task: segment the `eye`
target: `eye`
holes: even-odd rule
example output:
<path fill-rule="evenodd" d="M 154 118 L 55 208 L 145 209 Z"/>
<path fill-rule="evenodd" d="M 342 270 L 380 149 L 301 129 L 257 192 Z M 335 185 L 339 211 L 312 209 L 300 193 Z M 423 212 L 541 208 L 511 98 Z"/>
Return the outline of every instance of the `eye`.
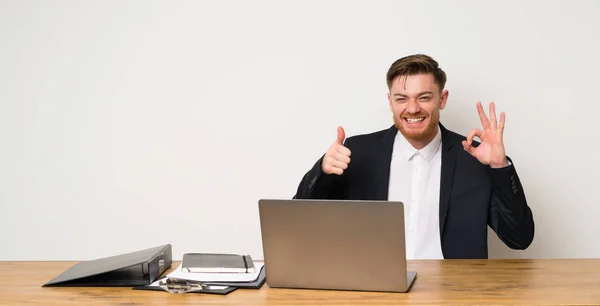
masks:
<path fill-rule="evenodd" d="M 420 97 L 420 99 L 418 100 L 423 101 L 428 101 L 432 98 L 429 96 L 423 96 L 425 97 Z"/>

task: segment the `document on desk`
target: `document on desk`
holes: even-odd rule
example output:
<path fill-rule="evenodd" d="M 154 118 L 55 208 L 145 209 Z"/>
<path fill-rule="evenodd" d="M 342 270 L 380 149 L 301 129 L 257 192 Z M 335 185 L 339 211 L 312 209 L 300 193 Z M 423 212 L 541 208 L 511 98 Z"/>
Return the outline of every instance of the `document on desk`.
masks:
<path fill-rule="evenodd" d="M 221 286 L 211 285 L 207 285 L 205 286 L 201 286 L 203 287 L 198 289 L 206 290 L 210 290 L 214 291 L 219 290 L 225 290 L 229 288 L 231 286 Z M 162 278 L 158 280 L 147 286 L 150 287 L 161 287 L 161 280 L 163 280 L 167 278 Z"/>
<path fill-rule="evenodd" d="M 167 275 L 167 277 L 186 280 L 200 282 L 209 283 L 228 282 L 226 283 L 245 282 L 252 282 L 257 280 L 263 267 L 264 263 L 260 262 L 255 264 L 256 271 L 252 273 L 202 273 L 184 272 L 182 269 L 182 265 L 180 264 L 177 269 Z"/>
<path fill-rule="evenodd" d="M 179 281 L 169 284 L 168 277 L 164 277 L 149 285 L 143 286 L 139 286 L 132 288 L 135 290 L 150 290 L 165 291 L 171 293 L 177 294 L 188 293 L 199 293 L 218 294 L 225 295 L 237 289 L 237 287 L 228 286 L 222 285 L 204 285 L 199 283 L 195 283 L 184 281 L 183 283 Z"/>

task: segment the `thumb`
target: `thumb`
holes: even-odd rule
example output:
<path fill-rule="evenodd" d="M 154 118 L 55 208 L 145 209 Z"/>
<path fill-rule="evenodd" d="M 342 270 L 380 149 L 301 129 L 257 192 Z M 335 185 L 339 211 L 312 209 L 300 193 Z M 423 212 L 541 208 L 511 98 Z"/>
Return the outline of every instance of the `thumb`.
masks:
<path fill-rule="evenodd" d="M 339 145 L 343 144 L 343 142 L 345 138 L 345 132 L 343 128 L 344 127 L 339 126 L 337 129 L 337 136 L 336 143 L 341 144 Z"/>

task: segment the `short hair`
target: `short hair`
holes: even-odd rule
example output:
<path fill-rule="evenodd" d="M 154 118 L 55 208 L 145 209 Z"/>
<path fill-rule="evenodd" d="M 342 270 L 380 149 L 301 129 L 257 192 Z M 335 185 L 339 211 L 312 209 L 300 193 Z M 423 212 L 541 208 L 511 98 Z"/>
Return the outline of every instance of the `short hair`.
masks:
<path fill-rule="evenodd" d="M 390 67 L 386 76 L 388 88 L 390 89 L 395 78 L 399 76 L 406 76 L 418 74 L 433 74 L 435 83 L 439 86 L 440 90 L 444 89 L 446 81 L 446 74 L 439 66 L 438 62 L 428 55 L 420 54 L 415 54 L 403 57 L 395 61 Z"/>

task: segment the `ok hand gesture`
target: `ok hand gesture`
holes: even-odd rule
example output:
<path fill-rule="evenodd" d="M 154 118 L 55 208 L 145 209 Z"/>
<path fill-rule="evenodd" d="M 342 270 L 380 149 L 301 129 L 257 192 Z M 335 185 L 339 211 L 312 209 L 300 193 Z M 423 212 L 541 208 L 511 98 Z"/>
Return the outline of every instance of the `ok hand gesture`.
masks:
<path fill-rule="evenodd" d="M 465 151 L 466 151 L 479 160 L 480 162 L 493 168 L 501 168 L 509 165 L 505 152 L 503 141 L 503 133 L 505 121 L 505 114 L 503 111 L 500 115 L 500 122 L 498 123 L 496 119 L 495 108 L 494 102 L 491 102 L 489 108 L 490 118 L 488 119 L 484 111 L 480 102 L 477 103 L 477 108 L 483 129 L 483 131 L 475 128 L 468 134 L 466 141 L 462 142 Z M 475 147 L 472 146 L 472 141 L 476 135 L 481 141 L 479 146 Z"/>

